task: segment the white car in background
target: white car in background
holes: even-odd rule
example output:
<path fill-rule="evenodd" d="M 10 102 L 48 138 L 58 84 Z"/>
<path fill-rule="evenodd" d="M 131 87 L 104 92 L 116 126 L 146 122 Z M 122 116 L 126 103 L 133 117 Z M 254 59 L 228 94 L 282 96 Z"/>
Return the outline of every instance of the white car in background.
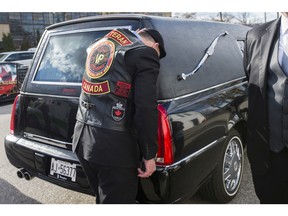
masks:
<path fill-rule="evenodd" d="M 14 62 L 22 64 L 28 66 L 30 66 L 31 63 L 34 55 L 35 51 L 13 51 L 11 52 L 4 52 L 0 53 L 0 62 Z"/>

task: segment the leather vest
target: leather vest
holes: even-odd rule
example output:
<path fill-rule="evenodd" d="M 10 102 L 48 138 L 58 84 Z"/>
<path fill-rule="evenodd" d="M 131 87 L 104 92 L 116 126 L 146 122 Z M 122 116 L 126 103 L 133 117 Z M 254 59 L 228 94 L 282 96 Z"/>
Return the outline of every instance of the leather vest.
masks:
<path fill-rule="evenodd" d="M 133 116 L 134 110 L 132 98 L 133 90 L 132 74 L 129 74 L 125 67 L 125 53 L 130 50 L 145 46 L 141 40 L 133 33 L 126 29 L 118 29 L 110 32 L 101 39 L 91 45 L 87 50 L 87 57 L 85 66 L 85 70 L 82 81 L 82 90 L 79 102 L 80 103 L 77 114 L 76 119 L 81 122 L 96 127 L 127 132 L 131 131 L 133 126 Z"/>

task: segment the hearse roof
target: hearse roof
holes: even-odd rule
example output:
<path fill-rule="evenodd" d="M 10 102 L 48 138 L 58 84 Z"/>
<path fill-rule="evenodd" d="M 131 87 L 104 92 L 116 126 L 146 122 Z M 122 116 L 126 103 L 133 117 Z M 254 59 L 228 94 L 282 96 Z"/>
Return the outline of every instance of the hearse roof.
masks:
<path fill-rule="evenodd" d="M 63 26 L 67 25 L 71 25 L 81 23 L 92 22 L 97 21 L 110 20 L 114 20 L 125 19 L 132 20 L 151 19 L 153 16 L 140 15 L 136 14 L 128 14 L 130 15 L 122 14 L 116 14 L 114 15 L 106 15 L 92 16 L 75 19 L 58 23 L 46 27 L 47 30 L 49 30 Z"/>

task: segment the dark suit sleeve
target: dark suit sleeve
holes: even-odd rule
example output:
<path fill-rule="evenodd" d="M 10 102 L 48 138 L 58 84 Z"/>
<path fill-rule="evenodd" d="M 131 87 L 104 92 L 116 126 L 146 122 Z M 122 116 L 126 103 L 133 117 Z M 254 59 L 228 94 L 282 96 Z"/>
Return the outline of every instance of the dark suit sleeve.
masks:
<path fill-rule="evenodd" d="M 156 155 L 158 147 L 157 141 L 158 123 L 157 96 L 157 89 L 156 84 L 160 66 L 159 59 L 155 50 L 149 47 L 143 47 L 129 52 L 126 56 L 126 64 L 130 70 L 133 75 L 134 85 L 134 99 L 135 111 L 134 122 L 137 134 L 138 141 L 141 153 L 144 159 L 148 160 L 154 158 Z"/>

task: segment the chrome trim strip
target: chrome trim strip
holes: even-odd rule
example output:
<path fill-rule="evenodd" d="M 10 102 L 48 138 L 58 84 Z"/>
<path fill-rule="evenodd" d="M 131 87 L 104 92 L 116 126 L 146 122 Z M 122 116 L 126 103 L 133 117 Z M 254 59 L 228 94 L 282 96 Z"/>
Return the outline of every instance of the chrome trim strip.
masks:
<path fill-rule="evenodd" d="M 218 143 L 225 140 L 226 136 L 224 136 L 214 141 L 201 149 L 200 149 L 192 154 L 176 162 L 171 165 L 165 166 L 157 165 L 157 171 L 161 171 L 174 170 L 179 168 L 186 164 L 190 161 L 197 157 L 198 156 L 203 153 L 207 150 L 211 148 Z"/>
<path fill-rule="evenodd" d="M 158 103 L 161 103 L 170 102 L 182 99 L 188 97 L 201 93 L 206 91 L 211 90 L 215 88 L 217 88 L 228 84 L 231 83 L 239 81 L 245 79 L 245 75 L 244 77 L 239 78 L 223 83 L 207 88 L 191 93 L 177 97 L 169 99 L 164 99 L 158 100 Z M 242 83 L 240 83 L 234 86 L 241 85 L 243 85 L 241 84 L 248 82 L 246 81 Z"/>
<path fill-rule="evenodd" d="M 81 81 L 80 83 L 72 82 L 56 82 L 40 81 L 33 81 L 30 83 L 35 84 L 50 85 L 54 85 L 69 86 L 80 86 L 82 85 Z M 33 78 L 34 80 L 34 77 Z"/>
<path fill-rule="evenodd" d="M 66 145 L 70 145 L 71 147 L 72 143 L 65 142 L 49 138 L 33 134 L 25 132 L 24 133 L 24 137 L 31 140 L 38 142 L 41 142 L 49 145 L 56 146 L 60 147 L 65 148 L 67 149 Z"/>
<path fill-rule="evenodd" d="M 238 81 L 239 81 L 245 78 L 246 77 L 241 77 L 243 78 L 240 78 L 230 81 L 217 85 L 204 89 L 203 89 L 199 91 L 188 94 L 173 98 L 169 99 L 157 100 L 158 103 L 162 103 L 175 101 L 181 99 L 195 95 L 212 89 L 220 87 L 224 85 Z M 33 93 L 29 93 L 21 91 L 19 92 L 24 95 L 39 96 L 51 97 L 62 98 L 72 98 L 79 99 L 79 97 L 65 96 L 49 94 L 43 94 Z M 243 82 L 242 82 L 234 86 L 243 85 L 243 83 L 247 83 L 247 81 Z M 82 83 L 79 83 L 79 87 L 81 84 Z M 44 82 L 40 83 L 43 84 Z M 71 83 L 67 84 L 70 85 L 70 84 Z M 59 83 L 58 84 L 59 86 Z"/>
<path fill-rule="evenodd" d="M 79 99 L 79 97 L 67 96 L 66 95 L 64 96 L 58 95 L 46 94 L 30 93 L 25 92 L 21 91 L 20 90 L 20 94 L 28 96 L 33 96 L 42 97 L 46 97 L 61 98 L 66 98 Z"/>
<path fill-rule="evenodd" d="M 47 45 L 51 37 L 61 35 L 69 34 L 73 34 L 80 33 L 97 31 L 112 30 L 116 28 L 123 28 L 132 29 L 132 26 L 130 25 L 126 25 L 128 26 L 114 26 L 108 27 L 90 28 L 86 29 L 70 30 L 64 31 L 66 30 L 60 31 L 56 31 L 51 30 L 51 33 L 47 33 L 47 38 L 44 45 L 45 49 L 42 52 L 38 62 L 35 68 L 31 83 L 34 84 L 45 84 L 56 85 L 54 84 L 61 85 L 70 85 L 75 83 L 49 82 L 34 81 L 36 75 L 39 69 L 41 61 L 42 61 Z M 81 83 L 80 84 L 81 86 Z"/>
<path fill-rule="evenodd" d="M 48 156 L 55 157 L 61 159 L 65 159 L 71 161 L 79 162 L 78 157 L 72 151 L 65 149 L 60 149 L 56 147 L 36 142 L 37 141 L 32 141 L 21 138 L 20 139 L 16 137 L 13 135 L 10 134 L 6 136 L 6 140 L 14 143 L 25 148 L 29 148 L 30 150 L 35 151 L 39 153 L 43 153 L 45 155 L 50 155 Z"/>

